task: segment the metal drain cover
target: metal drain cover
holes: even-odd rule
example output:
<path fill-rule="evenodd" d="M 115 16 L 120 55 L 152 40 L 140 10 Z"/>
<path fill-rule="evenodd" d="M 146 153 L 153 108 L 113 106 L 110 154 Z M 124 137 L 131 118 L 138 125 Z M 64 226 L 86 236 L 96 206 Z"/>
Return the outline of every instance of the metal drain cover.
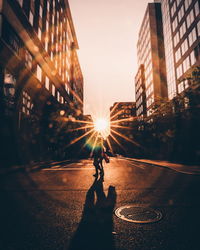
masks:
<path fill-rule="evenodd" d="M 162 218 L 162 214 L 160 211 L 152 209 L 152 208 L 145 207 L 132 205 L 127 205 L 125 206 L 119 207 L 119 208 L 115 210 L 115 212 L 116 216 L 123 220 L 135 223 L 152 223 L 158 221 Z"/>

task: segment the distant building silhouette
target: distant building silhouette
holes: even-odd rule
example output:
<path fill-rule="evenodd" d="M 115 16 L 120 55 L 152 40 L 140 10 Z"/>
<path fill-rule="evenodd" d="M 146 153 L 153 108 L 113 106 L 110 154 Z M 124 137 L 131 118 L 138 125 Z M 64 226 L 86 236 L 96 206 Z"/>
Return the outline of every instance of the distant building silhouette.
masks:
<path fill-rule="evenodd" d="M 135 102 L 115 102 L 111 108 L 110 109 L 110 117 L 111 121 L 115 121 L 119 120 L 119 125 L 128 126 L 132 122 L 131 119 L 129 120 L 127 119 L 135 117 L 136 115 Z"/>

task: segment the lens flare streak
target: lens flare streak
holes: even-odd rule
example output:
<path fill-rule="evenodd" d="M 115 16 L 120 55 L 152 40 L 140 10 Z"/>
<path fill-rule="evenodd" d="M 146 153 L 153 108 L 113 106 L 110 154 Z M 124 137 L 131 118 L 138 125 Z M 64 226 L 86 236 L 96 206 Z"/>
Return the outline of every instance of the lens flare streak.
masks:
<path fill-rule="evenodd" d="M 94 129 L 91 130 L 87 132 L 81 136 L 77 138 L 70 142 L 70 146 L 71 145 L 75 143 L 83 138 L 89 134 L 93 132 Z"/>
<path fill-rule="evenodd" d="M 132 140 L 126 136 L 121 134 L 121 133 L 118 132 L 112 129 L 111 128 L 111 132 L 112 132 L 119 136 L 132 143 L 135 145 L 140 146 L 138 143 Z"/>

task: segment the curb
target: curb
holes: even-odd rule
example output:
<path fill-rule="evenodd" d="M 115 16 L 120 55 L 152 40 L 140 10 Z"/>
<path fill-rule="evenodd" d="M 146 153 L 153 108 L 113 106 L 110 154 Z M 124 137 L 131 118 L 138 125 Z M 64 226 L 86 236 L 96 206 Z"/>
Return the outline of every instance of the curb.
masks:
<path fill-rule="evenodd" d="M 200 175 L 200 166 L 192 166 L 180 164 L 178 164 L 167 162 L 160 162 L 160 163 L 155 161 L 142 159 L 141 160 L 133 158 L 123 158 L 126 159 L 131 160 L 135 162 L 139 162 L 142 163 L 149 165 L 155 165 L 159 167 L 162 167 L 170 169 L 180 173 L 194 175 Z M 170 165 L 172 166 L 169 166 Z"/>

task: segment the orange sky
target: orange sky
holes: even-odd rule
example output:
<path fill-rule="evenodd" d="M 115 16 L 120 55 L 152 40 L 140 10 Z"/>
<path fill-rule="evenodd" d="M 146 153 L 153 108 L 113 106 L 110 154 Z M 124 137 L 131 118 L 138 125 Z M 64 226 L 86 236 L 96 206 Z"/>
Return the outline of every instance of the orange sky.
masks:
<path fill-rule="evenodd" d="M 109 109 L 114 102 L 123 101 L 134 101 L 135 97 L 134 92 L 134 79 L 137 69 L 137 63 L 136 46 L 139 30 L 148 2 L 153 2 L 146 0 L 69 0 L 74 24 L 80 49 L 78 50 L 79 59 L 84 78 L 84 110 L 85 114 L 90 114 L 94 116 L 104 116 L 108 115 Z"/>

